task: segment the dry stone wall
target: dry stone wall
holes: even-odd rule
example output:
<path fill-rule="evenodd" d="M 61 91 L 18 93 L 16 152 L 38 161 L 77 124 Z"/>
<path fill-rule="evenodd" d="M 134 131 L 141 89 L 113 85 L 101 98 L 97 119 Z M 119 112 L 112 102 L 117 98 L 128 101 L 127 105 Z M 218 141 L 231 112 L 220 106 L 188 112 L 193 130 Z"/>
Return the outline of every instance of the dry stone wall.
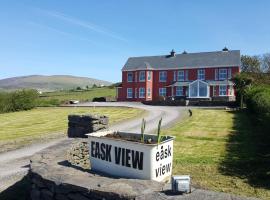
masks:
<path fill-rule="evenodd" d="M 69 115 L 68 118 L 68 129 L 67 133 L 69 138 L 87 138 L 87 136 L 85 134 L 98 131 L 103 130 L 108 128 L 109 120 L 109 118 L 103 115 Z"/>

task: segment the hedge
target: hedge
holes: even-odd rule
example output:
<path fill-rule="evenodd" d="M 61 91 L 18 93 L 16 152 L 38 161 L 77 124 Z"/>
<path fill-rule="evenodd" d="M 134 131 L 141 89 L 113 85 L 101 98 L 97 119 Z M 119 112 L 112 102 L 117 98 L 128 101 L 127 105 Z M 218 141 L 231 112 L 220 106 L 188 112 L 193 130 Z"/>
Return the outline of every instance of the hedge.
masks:
<path fill-rule="evenodd" d="M 38 98 L 38 94 L 36 90 L 17 90 L 19 91 L 9 92 L 4 92 L 0 93 L 0 113 L 11 112 L 19 111 L 24 110 L 29 110 L 35 107 L 36 107 L 36 103 Z"/>

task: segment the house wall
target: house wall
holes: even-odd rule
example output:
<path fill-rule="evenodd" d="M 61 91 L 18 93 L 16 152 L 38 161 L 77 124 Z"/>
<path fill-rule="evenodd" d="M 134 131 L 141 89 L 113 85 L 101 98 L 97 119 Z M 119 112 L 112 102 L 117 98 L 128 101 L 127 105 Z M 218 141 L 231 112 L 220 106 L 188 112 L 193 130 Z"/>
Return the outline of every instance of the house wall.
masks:
<path fill-rule="evenodd" d="M 166 95 L 168 96 L 172 96 L 171 87 L 165 87 L 173 83 L 174 83 L 174 71 L 179 71 L 174 69 L 172 70 L 150 70 L 152 73 L 152 78 L 149 82 L 147 79 L 147 71 L 143 70 L 144 71 L 145 71 L 146 78 L 145 82 L 139 82 L 139 72 L 142 70 L 132 71 L 133 75 L 133 82 L 127 82 L 127 71 L 123 71 L 122 74 L 122 89 L 118 89 L 118 100 L 121 101 L 136 101 L 153 100 L 157 100 L 160 98 L 159 95 L 159 88 L 163 87 L 166 88 Z M 215 69 L 220 69 L 220 67 L 218 68 L 212 67 L 214 68 L 205 68 L 205 80 L 215 80 Z M 199 69 L 184 69 L 184 71 L 189 71 L 188 72 L 188 79 L 189 81 L 193 81 L 197 80 L 197 70 Z M 211 86 L 210 89 L 210 97 L 215 96 L 219 96 L 219 86 Z M 167 78 L 166 82 L 160 82 L 159 79 L 159 72 L 162 71 L 167 71 Z M 231 68 L 231 72 L 232 76 L 240 72 L 240 67 L 236 66 L 235 67 L 223 67 L 227 69 Z M 145 98 L 139 98 L 139 90 L 140 86 L 145 88 Z M 127 99 L 127 88 L 132 88 L 133 90 L 133 98 Z M 147 87 L 151 88 L 151 95 L 148 99 L 147 97 Z M 135 98 L 135 88 L 137 88 L 137 98 Z M 186 90 L 186 86 L 183 89 L 183 94 L 185 94 Z M 215 89 L 216 93 L 214 95 L 213 91 L 213 87 L 217 88 Z M 227 96 L 229 93 L 229 87 L 227 87 L 227 92 L 226 90 Z M 135 75 L 137 72 L 137 80 L 135 80 Z M 174 96 L 176 93 L 176 89 L 174 89 Z M 186 76 L 186 72 L 184 73 Z"/>

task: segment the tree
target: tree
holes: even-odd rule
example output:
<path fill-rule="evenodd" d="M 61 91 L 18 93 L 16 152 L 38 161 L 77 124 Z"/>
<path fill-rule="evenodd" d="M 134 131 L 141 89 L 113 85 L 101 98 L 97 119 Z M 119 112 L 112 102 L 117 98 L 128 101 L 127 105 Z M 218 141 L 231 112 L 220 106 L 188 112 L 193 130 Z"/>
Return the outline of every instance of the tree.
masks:
<path fill-rule="evenodd" d="M 77 90 L 81 90 L 83 89 L 79 86 L 75 89 Z"/>
<path fill-rule="evenodd" d="M 258 57 L 254 56 L 242 55 L 241 58 L 241 68 L 243 72 L 252 72 L 259 73 L 261 71 L 260 68 L 260 61 Z"/>
<path fill-rule="evenodd" d="M 97 88 L 97 85 L 95 84 L 93 84 L 92 88 Z"/>
<path fill-rule="evenodd" d="M 238 74 L 233 77 L 232 80 L 235 84 L 236 88 L 236 90 L 240 96 L 240 107 L 243 108 L 243 99 L 244 95 L 246 92 L 247 88 L 249 88 L 249 87 L 252 83 L 253 82 L 253 78 L 249 76 L 249 75 L 245 73 L 240 73 L 242 74 Z"/>
<path fill-rule="evenodd" d="M 263 54 L 261 57 L 261 63 L 263 72 L 268 72 L 269 74 L 270 70 L 270 53 L 265 53 L 267 54 Z"/>

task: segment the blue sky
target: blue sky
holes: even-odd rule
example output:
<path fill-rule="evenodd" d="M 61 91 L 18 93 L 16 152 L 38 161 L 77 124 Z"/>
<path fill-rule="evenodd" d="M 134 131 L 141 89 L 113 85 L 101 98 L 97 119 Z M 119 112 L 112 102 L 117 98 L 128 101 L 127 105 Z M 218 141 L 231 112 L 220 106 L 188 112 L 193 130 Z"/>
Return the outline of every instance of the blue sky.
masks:
<path fill-rule="evenodd" d="M 270 1 L 266 0 L 254 1 L 235 0 L 217 1 L 213 0 L 195 1 L 148 0 L 143 1 L 139 0 L 96 1 L 88 0 L 48 0 L 44 1 L 34 0 L 22 0 L 18 1 L 8 0 L 4 1 L 0 0 L 0 79 L 15 76 L 38 74 L 48 75 L 63 74 L 91 77 L 115 82 L 121 80 L 121 69 L 128 57 L 135 56 L 167 54 L 172 48 L 179 53 L 183 51 L 192 52 L 210 51 L 221 50 L 225 45 L 230 49 L 240 49 L 242 54 L 255 55 L 270 52 L 270 28 L 269 24 L 270 16 Z"/>

